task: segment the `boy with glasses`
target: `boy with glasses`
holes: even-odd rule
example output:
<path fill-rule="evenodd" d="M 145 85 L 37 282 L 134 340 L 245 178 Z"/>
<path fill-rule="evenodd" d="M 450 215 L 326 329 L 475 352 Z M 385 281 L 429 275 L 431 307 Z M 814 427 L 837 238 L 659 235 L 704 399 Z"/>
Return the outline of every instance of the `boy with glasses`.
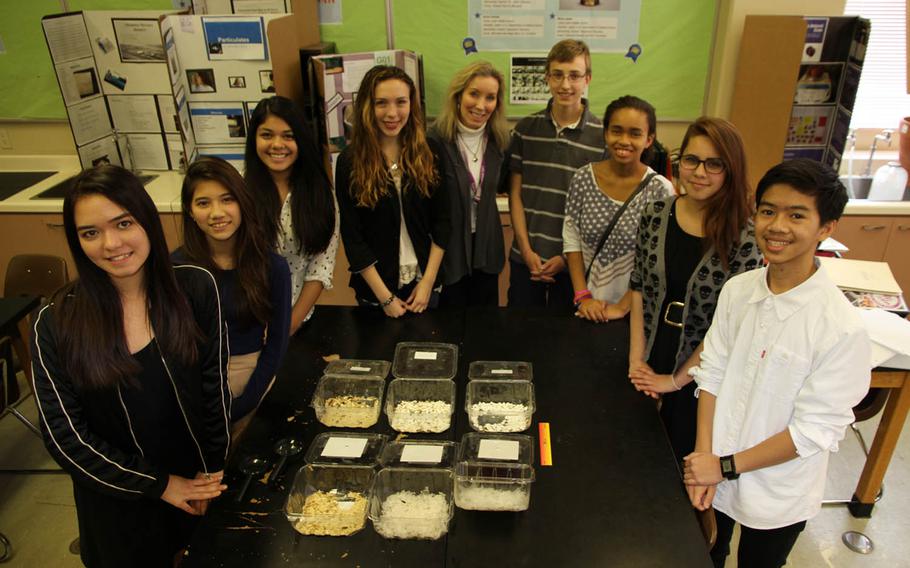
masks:
<path fill-rule="evenodd" d="M 555 306 L 572 307 L 574 292 L 562 253 L 562 229 L 568 186 L 575 171 L 585 164 L 602 159 L 605 152 L 602 121 L 591 113 L 583 94 L 591 79 L 591 61 L 589 49 L 585 43 L 577 40 L 563 40 L 552 47 L 547 58 L 547 80 L 552 96 L 546 108 L 521 120 L 514 129 L 508 152 L 510 175 L 509 202 L 514 238 L 510 253 L 510 271 L 509 306 Z"/>
<path fill-rule="evenodd" d="M 848 425 L 854 420 L 852 408 L 864 398 L 870 383 L 870 344 L 862 319 L 814 258 L 817 245 L 832 234 L 847 202 L 846 190 L 833 170 L 817 162 L 798 158 L 775 166 L 760 180 L 756 192 L 755 234 L 768 267 L 743 273 L 729 280 L 722 289 L 711 327 L 707 333 L 699 366 L 690 370 L 698 384 L 698 421 L 695 451 L 685 457 L 684 478 L 692 504 L 700 511 L 714 505 L 719 536 L 711 554 L 716 567 L 724 566 L 735 522 L 742 524 L 737 563 L 742 568 L 783 566 L 807 520 L 819 511 L 824 490 L 829 452 L 835 451 Z"/>

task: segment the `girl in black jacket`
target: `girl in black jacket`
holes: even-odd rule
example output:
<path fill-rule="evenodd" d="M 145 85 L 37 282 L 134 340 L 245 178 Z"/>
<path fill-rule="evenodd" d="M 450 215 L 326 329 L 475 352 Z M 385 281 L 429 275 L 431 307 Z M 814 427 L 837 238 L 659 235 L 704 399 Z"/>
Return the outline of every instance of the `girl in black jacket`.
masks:
<path fill-rule="evenodd" d="M 197 515 L 227 487 L 220 483 L 229 441 L 230 399 L 225 370 L 227 355 L 216 283 L 210 272 L 194 266 L 172 268 L 159 218 L 149 195 L 134 174 L 114 165 L 81 172 L 65 198 L 63 215 L 66 238 L 81 278 L 60 290 L 38 314 L 32 343 L 35 394 L 46 447 L 60 466 L 72 476 L 79 527 L 81 558 L 88 567 L 171 566 L 175 555 L 187 543 Z"/>
<path fill-rule="evenodd" d="M 361 84 L 353 115 L 352 144 L 340 154 L 336 167 L 336 191 L 341 217 L 341 233 L 351 272 L 350 284 L 361 304 L 380 305 L 387 316 L 398 318 L 407 311 L 422 312 L 433 302 L 433 289 L 442 282 L 438 275 L 450 231 L 446 198 L 437 187 L 439 179 L 433 154 L 425 138 L 422 112 L 414 83 L 403 70 L 389 66 L 376 66 L 366 73 Z"/>

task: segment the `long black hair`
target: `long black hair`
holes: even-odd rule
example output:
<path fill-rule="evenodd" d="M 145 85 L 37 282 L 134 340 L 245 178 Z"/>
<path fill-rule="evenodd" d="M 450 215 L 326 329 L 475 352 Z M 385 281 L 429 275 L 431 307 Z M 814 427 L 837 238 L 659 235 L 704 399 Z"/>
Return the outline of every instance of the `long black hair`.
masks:
<path fill-rule="evenodd" d="M 106 165 L 81 172 L 75 179 L 65 197 L 63 211 L 64 228 L 69 248 L 80 278 L 54 294 L 61 359 L 76 385 L 85 388 L 105 388 L 131 381 L 140 368 L 131 356 L 124 333 L 123 311 L 120 296 L 108 273 L 94 263 L 84 252 L 76 229 L 75 208 L 80 199 L 93 195 L 103 196 L 126 210 L 144 230 L 149 241 L 149 253 L 143 268 L 143 283 L 149 307 L 149 317 L 161 350 L 185 364 L 193 364 L 197 357 L 197 339 L 201 336 L 187 300 L 178 287 L 170 259 L 161 223 L 153 202 L 136 175 L 118 166 Z"/>
<path fill-rule="evenodd" d="M 245 151 L 245 171 L 244 176 L 249 187 L 258 194 L 256 201 L 267 241 L 271 246 L 276 243 L 279 227 L 279 218 L 282 206 L 276 185 L 268 169 L 258 156 L 256 142 L 258 128 L 270 115 L 284 120 L 292 130 L 297 147 L 297 158 L 293 164 L 289 181 L 291 188 L 290 202 L 293 230 L 301 251 L 311 255 L 321 253 L 327 249 L 335 230 L 335 207 L 331 185 L 321 160 L 321 154 L 296 105 L 290 99 L 280 96 L 274 96 L 260 101 L 251 114 Z"/>
<path fill-rule="evenodd" d="M 238 318 L 241 322 L 250 323 L 255 320 L 264 325 L 268 323 L 272 313 L 269 291 L 269 246 L 264 235 L 259 217 L 256 213 L 254 198 L 239 172 L 225 160 L 217 157 L 201 157 L 192 163 L 187 170 L 181 192 L 181 201 L 184 214 L 183 230 L 184 252 L 191 261 L 217 273 L 220 269 L 214 263 L 210 246 L 206 236 L 192 218 L 192 205 L 196 186 L 203 180 L 217 183 L 230 193 L 236 201 L 240 211 L 240 224 L 235 234 L 233 257 L 239 284 L 236 297 L 231 300 L 236 302 Z"/>

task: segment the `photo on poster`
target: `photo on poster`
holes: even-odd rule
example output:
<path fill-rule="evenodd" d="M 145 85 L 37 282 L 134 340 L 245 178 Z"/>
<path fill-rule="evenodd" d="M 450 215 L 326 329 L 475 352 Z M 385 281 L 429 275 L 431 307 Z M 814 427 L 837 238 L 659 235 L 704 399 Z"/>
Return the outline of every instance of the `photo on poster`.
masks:
<path fill-rule="evenodd" d="M 260 70 L 259 73 L 261 92 L 266 93 L 275 93 L 275 88 L 273 78 L 273 74 L 272 70 Z"/>
<path fill-rule="evenodd" d="M 837 102 L 837 96 L 843 70 L 843 63 L 814 63 L 800 65 L 794 103 L 799 105 L 812 104 L 831 104 Z"/>
<path fill-rule="evenodd" d="M 264 21 L 262 17 L 203 17 L 201 21 L 203 29 L 208 58 L 212 60 L 268 60 L 268 55 L 265 36 Z"/>
<path fill-rule="evenodd" d="M 212 156 L 222 158 L 236 168 L 238 172 L 243 173 L 244 163 L 244 155 L 245 147 L 242 145 L 228 145 L 224 146 L 197 146 L 198 156 Z"/>
<path fill-rule="evenodd" d="M 158 25 L 158 21 L 154 19 L 128 19 L 112 18 L 111 22 L 113 26 L 121 60 L 125 63 L 159 63 L 167 60 Z"/>
<path fill-rule="evenodd" d="M 125 90 L 127 82 L 127 78 L 120 74 L 112 70 L 108 70 L 105 74 L 104 81 L 120 90 Z"/>
<path fill-rule="evenodd" d="M 828 18 L 817 18 L 807 17 L 803 19 L 806 21 L 807 28 L 802 57 L 802 62 L 818 62 L 821 60 L 822 50 L 828 26 Z"/>
<path fill-rule="evenodd" d="M 792 112 L 785 145 L 790 146 L 822 146 L 826 145 L 835 109 L 835 106 L 794 106 Z"/>
<path fill-rule="evenodd" d="M 207 69 L 188 69 L 186 72 L 190 93 L 212 93 L 217 92 L 213 69 L 209 68 Z"/>
<path fill-rule="evenodd" d="M 546 56 L 536 55 L 513 55 L 510 59 L 510 72 L 509 76 L 510 84 L 510 104 L 546 104 L 551 96 L 546 76 Z"/>
<path fill-rule="evenodd" d="M 242 142 L 246 136 L 246 130 L 244 116 L 244 107 L 242 102 L 216 102 L 196 103 L 190 102 L 189 111 L 196 142 L 200 144 L 220 144 L 234 142 Z"/>
<path fill-rule="evenodd" d="M 65 104 L 69 105 L 101 94 L 100 82 L 94 64 L 94 58 L 86 58 L 62 64 L 57 64 L 55 68 Z"/>
<path fill-rule="evenodd" d="M 169 27 L 164 34 L 164 43 L 171 83 L 173 85 L 180 79 L 180 65 L 178 59 L 173 29 Z"/>
<path fill-rule="evenodd" d="M 230 88 L 246 88 L 246 78 L 243 76 L 228 76 L 228 83 Z"/>
<path fill-rule="evenodd" d="M 618 11 L 621 7 L 621 0 L 559 0 L 559 10 L 591 10 Z"/>

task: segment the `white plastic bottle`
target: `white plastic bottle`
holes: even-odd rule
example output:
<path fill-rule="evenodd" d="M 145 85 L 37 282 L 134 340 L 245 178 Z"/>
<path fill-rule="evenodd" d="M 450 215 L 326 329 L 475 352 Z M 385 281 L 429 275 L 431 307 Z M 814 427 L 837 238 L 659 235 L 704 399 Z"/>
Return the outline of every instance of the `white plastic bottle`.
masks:
<path fill-rule="evenodd" d="M 890 162 L 879 168 L 874 175 L 868 197 L 869 200 L 888 201 L 901 201 L 908 181 L 908 173 L 899 162 Z"/>

